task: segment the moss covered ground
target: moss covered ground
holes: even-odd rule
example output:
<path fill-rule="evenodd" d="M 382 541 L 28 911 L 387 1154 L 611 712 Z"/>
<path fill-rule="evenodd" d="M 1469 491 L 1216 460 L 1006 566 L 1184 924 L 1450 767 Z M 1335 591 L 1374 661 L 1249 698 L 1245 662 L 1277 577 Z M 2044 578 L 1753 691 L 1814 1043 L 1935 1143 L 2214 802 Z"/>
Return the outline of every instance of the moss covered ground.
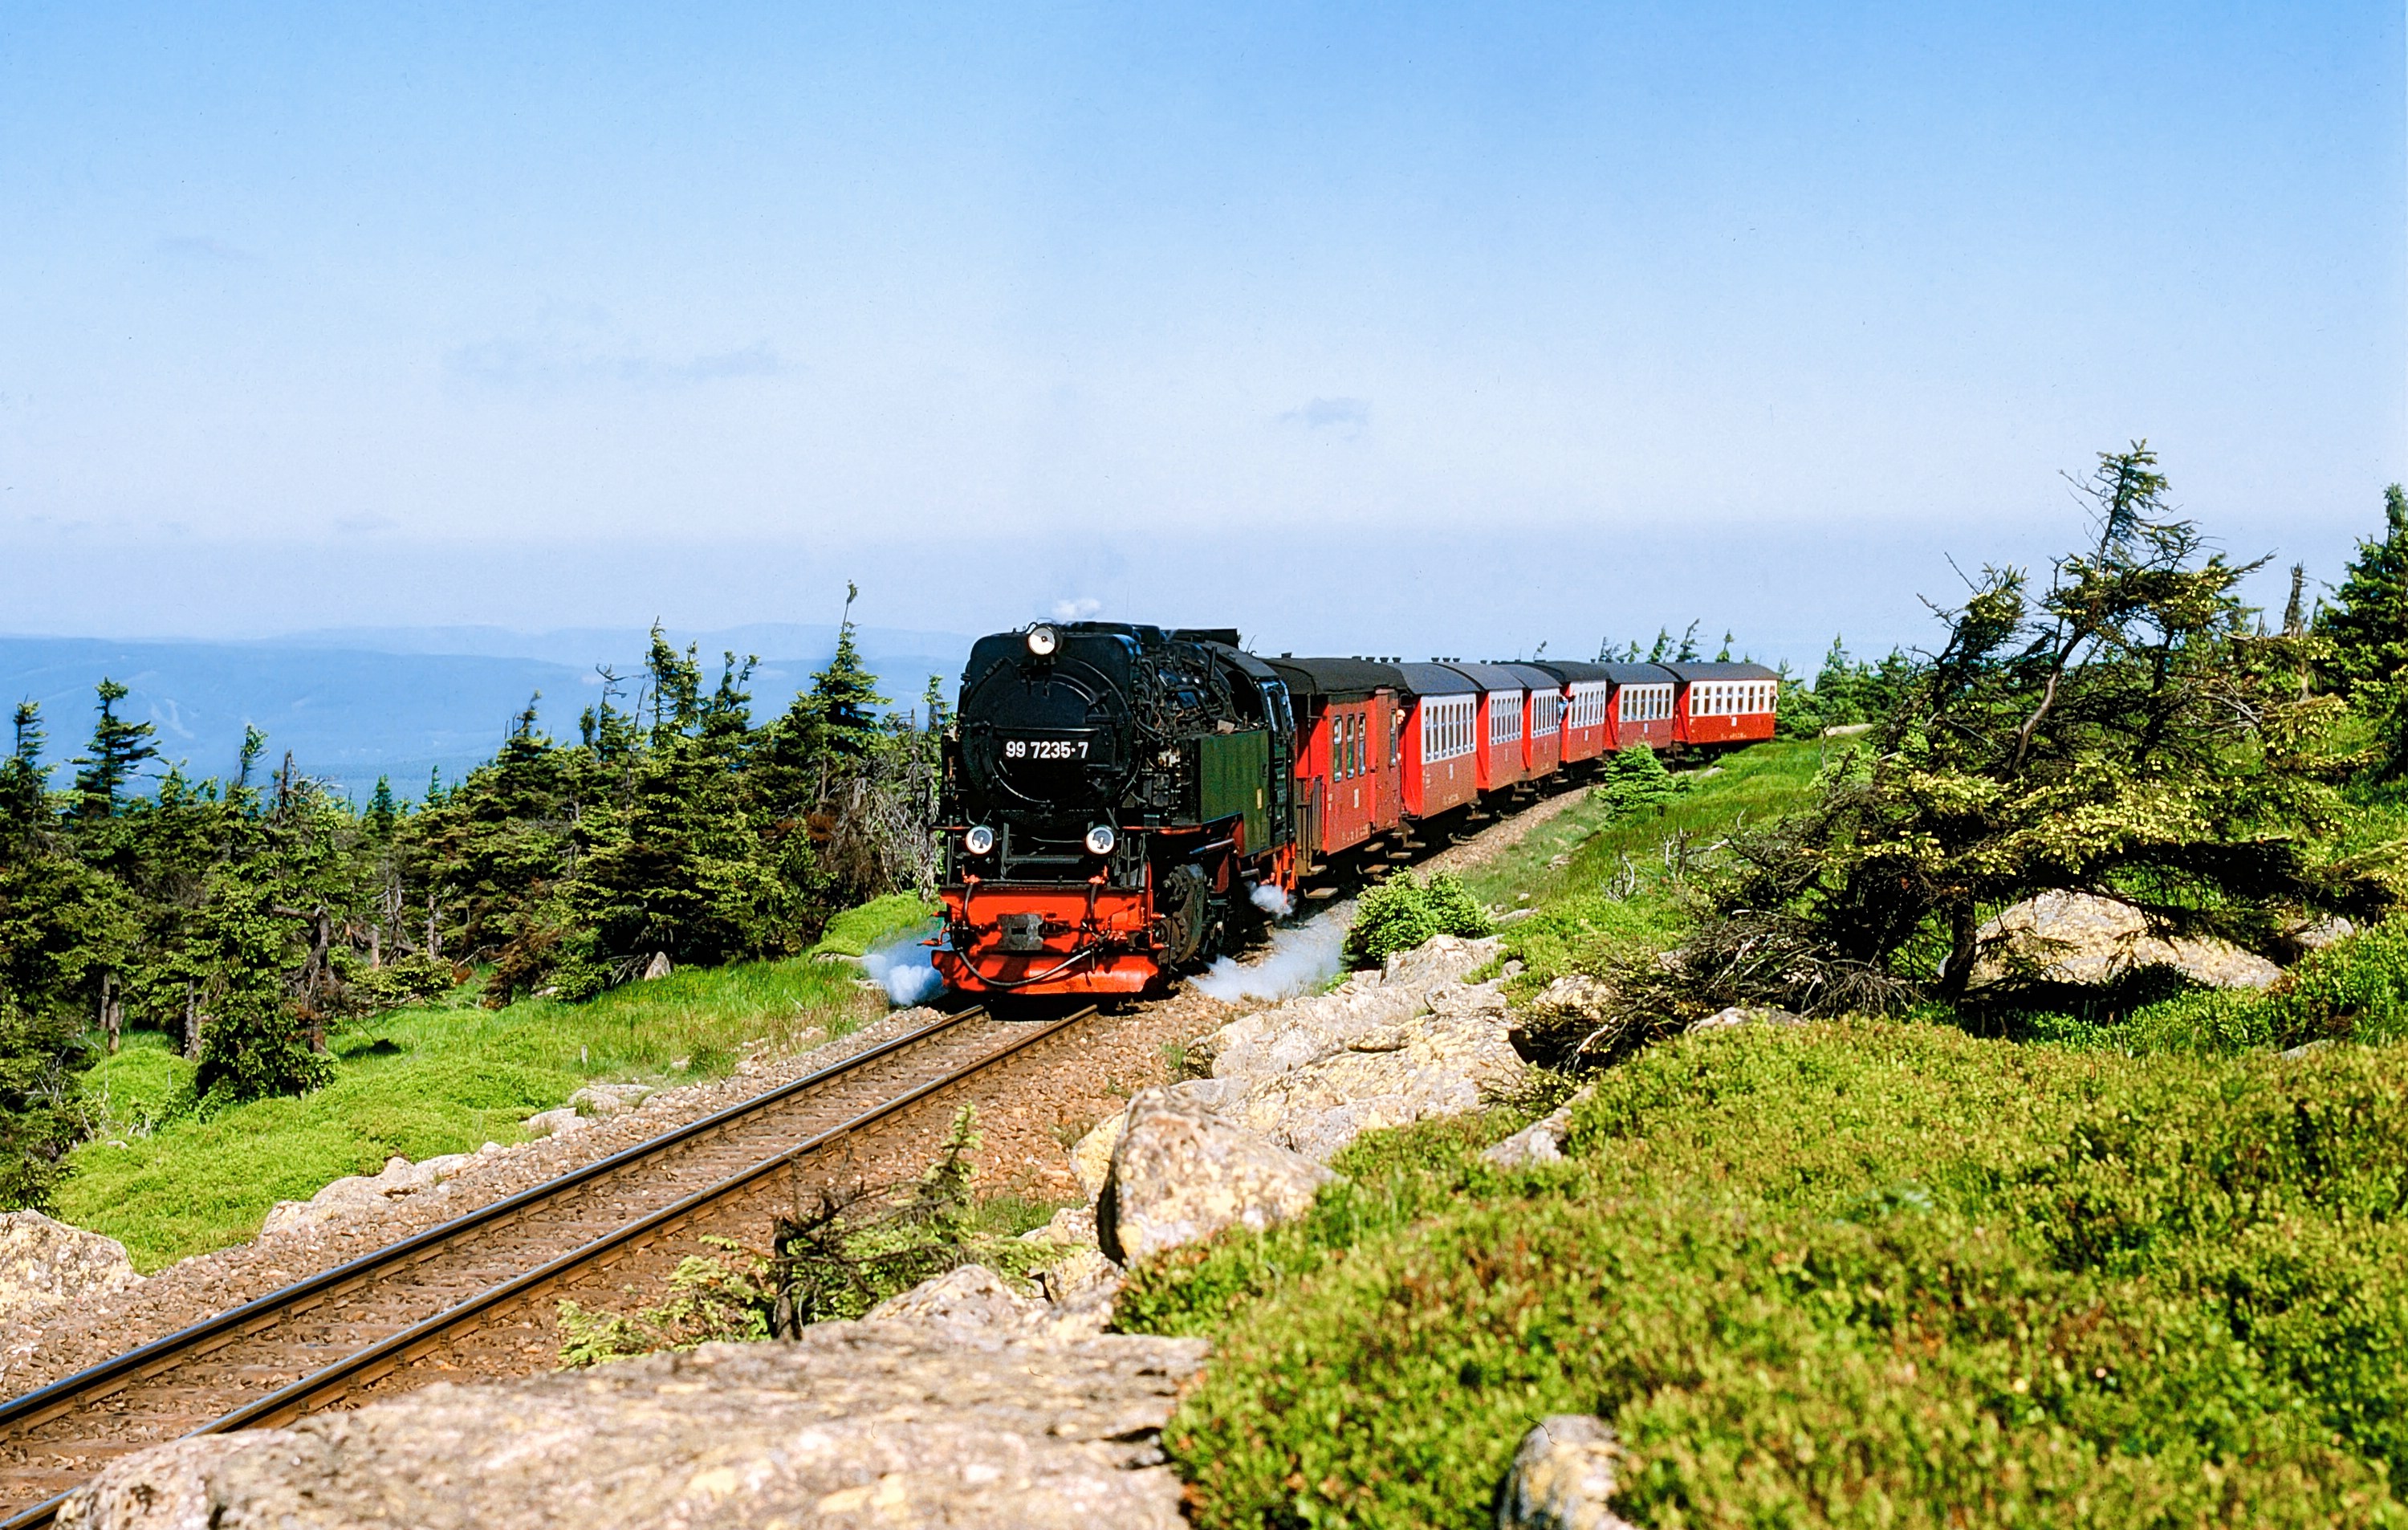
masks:
<path fill-rule="evenodd" d="M 480 1007 L 473 984 L 435 1004 L 402 1008 L 349 1024 L 334 1037 L 335 1081 L 306 1096 L 252 1101 L 204 1119 L 194 1108 L 192 1069 L 165 1037 L 137 1032 L 83 1079 L 84 1098 L 99 1120 L 95 1136 L 72 1152 L 53 1207 L 62 1219 L 121 1239 L 142 1271 L 251 1237 L 276 1200 L 305 1199 L 337 1177 L 378 1171 L 392 1154 L 419 1159 L 522 1139 L 521 1121 L 594 1080 L 688 1081 L 725 1074 L 755 1042 L 782 1050 L 811 1027 L 840 1035 L 884 1010 L 884 1001 L 857 988 L 853 963 L 814 960 L 816 953 L 788 960 L 681 970 L 656 981 L 628 984 L 579 1006 L 529 998 L 494 1011 Z M 820 951 L 851 956 L 925 917 L 924 906 L 908 896 L 866 906 L 834 921 Z"/>
<path fill-rule="evenodd" d="M 1123 1328 L 1212 1337 L 1217 1357 L 1166 1436 L 1200 1525 L 1479 1526 L 1523 1431 L 1547 1412 L 1599 1412 L 1629 1452 L 1617 1512 L 1650 1526 L 2400 1524 L 2408 1475 L 2408 939 L 2383 928 L 2330 950 L 2272 996 L 2179 996 L 2115 1025 L 2028 1026 L 2013 1038 L 1971 1034 L 1945 1015 L 1731 1032 L 1658 1046 L 1605 1072 L 1575 1111 L 1565 1163 L 1506 1172 L 1478 1153 L 1551 1101 L 1360 1138 L 1308 1216 L 1261 1236 L 1238 1231 L 1139 1271 L 1119 1308 Z M 1684 857 L 1800 799 L 1823 757 L 1813 742 L 1751 750 L 1652 804 L 1587 801 L 1467 879 L 1490 906 L 1540 910 L 1507 928 L 1524 988 L 1678 940 Z M 2276 1047 L 2331 1041 L 2287 1059 Z"/>

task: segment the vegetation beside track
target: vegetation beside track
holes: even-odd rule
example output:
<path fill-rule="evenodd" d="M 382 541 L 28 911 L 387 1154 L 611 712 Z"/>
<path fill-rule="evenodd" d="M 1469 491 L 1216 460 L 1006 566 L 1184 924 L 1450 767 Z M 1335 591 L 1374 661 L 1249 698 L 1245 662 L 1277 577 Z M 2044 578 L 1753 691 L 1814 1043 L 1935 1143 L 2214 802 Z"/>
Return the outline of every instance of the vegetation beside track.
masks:
<path fill-rule="evenodd" d="M 1558 1163 L 1509 1172 L 1479 1156 L 1535 1108 L 1365 1136 L 1305 1218 L 1258 1236 L 1238 1231 L 1139 1269 L 1119 1308 L 1124 1328 L 1211 1336 L 1216 1359 L 1165 1436 L 1200 1525 L 1480 1525 L 1523 1432 L 1549 1412 L 1602 1414 L 1627 1451 L 1614 1510 L 1648 1525 L 2408 1524 L 2408 935 L 2381 919 L 2407 894 L 2400 783 L 2408 778 L 2408 498 L 2391 491 L 2385 540 L 2362 544 L 2336 613 L 2294 605 L 2277 634 L 2238 600 L 2238 571 L 2163 509 L 2164 481 L 2139 445 L 2100 460 L 2097 545 L 2058 562 L 2044 591 L 2013 569 L 1985 569 L 1936 661 L 1892 665 L 1868 747 L 1795 743 L 1753 749 L 1680 788 L 1627 778 L 1467 879 L 1491 907 L 1538 909 L 1506 927 L 1520 993 L 1581 971 L 1618 1022 L 1564 1057 L 1591 1075 Z M 2270 951 L 2320 915 L 2372 925 L 2301 961 L 2265 994 L 2212 993 L 2162 967 L 2080 993 L 2032 965 L 1977 985 L 1998 911 L 2047 890 L 2115 896 L 2183 934 L 2223 936 Z M 1780 1006 L 1831 1019 L 1684 1036 L 1682 1023 L 1727 1005 Z"/>
<path fill-rule="evenodd" d="M 403 1008 L 355 1023 L 333 1040 L 334 1080 L 307 1095 L 265 1098 L 206 1113 L 194 1095 L 194 1068 L 155 1033 L 138 1033 L 83 1077 L 84 1100 L 103 1118 L 100 1131 L 70 1154 L 53 1203 L 62 1219 L 122 1240 L 142 1271 L 251 1237 L 277 1200 L 306 1199 L 337 1178 L 378 1171 L 393 1154 L 414 1160 L 523 1139 L 522 1121 L 594 1081 L 686 1082 L 724 1075 L 751 1050 L 789 1051 L 814 1030 L 839 1037 L 885 1010 L 883 998 L 857 988 L 858 965 L 817 955 L 855 955 L 925 916 L 924 903 L 903 894 L 840 913 L 811 956 L 681 970 L 655 981 L 626 984 L 582 1005 L 526 997 L 497 1010 L 483 1008 L 473 982 L 433 1003 Z"/>

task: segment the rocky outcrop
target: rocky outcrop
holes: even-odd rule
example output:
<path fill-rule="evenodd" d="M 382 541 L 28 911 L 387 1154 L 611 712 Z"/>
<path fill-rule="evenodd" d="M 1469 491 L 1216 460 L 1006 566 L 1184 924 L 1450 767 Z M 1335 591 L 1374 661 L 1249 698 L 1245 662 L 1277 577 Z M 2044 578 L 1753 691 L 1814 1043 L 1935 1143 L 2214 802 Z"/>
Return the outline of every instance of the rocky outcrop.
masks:
<path fill-rule="evenodd" d="M 581 1114 L 597 1118 L 608 1118 L 638 1108 L 656 1091 L 651 1086 L 635 1083 L 598 1083 L 581 1087 L 570 1096 L 567 1105 Z"/>
<path fill-rule="evenodd" d="M 1483 1151 L 1484 1160 L 1506 1168 L 1520 1168 L 1561 1161 L 1574 1109 L 1595 1091 L 1593 1086 L 1582 1089 L 1555 1111 Z"/>
<path fill-rule="evenodd" d="M 1240 1102 L 1224 1108 L 1243 1124 L 1316 1162 L 1326 1162 L 1363 1132 L 1476 1110 L 1491 1095 L 1518 1078 L 1526 1066 L 1510 1040 L 1512 1023 L 1498 982 L 1476 985 L 1444 984 L 1426 991 L 1424 1012 L 1348 1035 L 1341 1046 L 1301 1065 L 1251 1082 Z"/>
<path fill-rule="evenodd" d="M 0 1320 L 20 1320 L 73 1302 L 112 1294 L 140 1283 L 124 1245 L 100 1234 L 72 1227 L 34 1210 L 0 1213 Z"/>
<path fill-rule="evenodd" d="M 434 1387 L 351 1412 L 323 1413 L 293 1426 L 177 1441 L 120 1459 L 61 1507 L 62 1530 L 181 1530 L 210 1525 L 521 1530 L 572 1524 L 649 1527 L 781 1524 L 799 1527 L 1009 1525 L 1039 1530 L 1181 1526 L 1180 1490 L 1156 1442 L 1180 1386 L 1203 1362 L 1203 1341 L 1127 1336 L 1061 1337 L 907 1320 L 816 1324 L 796 1342 L 719 1346 L 512 1383 Z"/>
<path fill-rule="evenodd" d="M 572 1104 L 536 1113 L 523 1122 L 523 1129 L 531 1139 L 565 1135 L 582 1129 L 590 1123 L 590 1118 L 580 1112 Z"/>
<path fill-rule="evenodd" d="M 1618 1445 L 1612 1428 L 1594 1415 L 1555 1415 L 1545 1418 L 1524 1437 L 1498 1494 L 1495 1522 L 1498 1530 L 1633 1530 L 1627 1522 L 1613 1512 L 1609 1502 L 1617 1486 Z"/>
<path fill-rule="evenodd" d="M 1358 973 L 1327 994 L 1296 999 L 1238 1018 L 1197 1044 L 1197 1054 L 1209 1058 L 1213 1078 L 1239 1080 L 1248 1086 L 1343 1051 L 1355 1039 L 1407 1022 L 1426 1011 L 1431 991 L 1460 980 L 1497 955 L 1501 943 L 1493 939 L 1468 940 L 1441 935 L 1411 951 L 1392 955 L 1379 973 Z"/>
<path fill-rule="evenodd" d="M 1132 1101 L 1096 1212 L 1102 1252 L 1122 1265 L 1240 1225 L 1259 1232 L 1309 1208 L 1320 1186 L 1337 1178 L 1318 1163 L 1227 1121 L 1197 1102 L 1160 1089 L 1140 1092 Z"/>
<path fill-rule="evenodd" d="M 415 1164 L 396 1154 L 377 1176 L 349 1176 L 328 1183 L 307 1202 L 280 1201 L 269 1210 L 261 1231 L 264 1236 L 294 1231 L 332 1219 L 365 1212 L 381 1212 L 398 1198 L 441 1194 L 442 1181 L 478 1155 L 452 1154 L 433 1157 Z M 499 1151 L 493 1144 L 485 1151 Z"/>
<path fill-rule="evenodd" d="M 2143 916 L 2127 904 L 2091 894 L 2054 891 L 2012 907 L 1980 928 L 1979 937 L 1989 954 L 1976 967 L 1972 979 L 1976 987 L 1999 981 L 2018 966 L 2028 966 L 2042 980 L 2086 984 L 2109 982 L 2137 968 L 2156 965 L 2172 966 L 2193 980 L 2211 987 L 2264 988 L 2281 976 L 2276 963 L 2217 938 L 2152 936 Z"/>
<path fill-rule="evenodd" d="M 1776 1008 L 1744 1006 L 1734 1006 L 1690 1023 L 1684 1029 L 1684 1035 L 1706 1034 L 1745 1026 L 1780 1025 L 1795 1025 L 1808 1023 L 1805 1017 Z"/>

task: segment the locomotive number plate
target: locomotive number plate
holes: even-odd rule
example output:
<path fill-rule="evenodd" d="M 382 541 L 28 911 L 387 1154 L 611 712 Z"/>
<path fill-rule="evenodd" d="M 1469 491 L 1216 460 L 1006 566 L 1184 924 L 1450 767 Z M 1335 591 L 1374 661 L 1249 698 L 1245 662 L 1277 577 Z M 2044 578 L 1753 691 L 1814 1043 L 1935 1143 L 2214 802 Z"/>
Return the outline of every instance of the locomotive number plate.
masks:
<path fill-rule="evenodd" d="M 1002 755 L 1008 759 L 1025 759 L 1045 761 L 1083 761 L 1089 756 L 1090 742 L 1084 739 L 1006 739 L 1002 745 Z"/>

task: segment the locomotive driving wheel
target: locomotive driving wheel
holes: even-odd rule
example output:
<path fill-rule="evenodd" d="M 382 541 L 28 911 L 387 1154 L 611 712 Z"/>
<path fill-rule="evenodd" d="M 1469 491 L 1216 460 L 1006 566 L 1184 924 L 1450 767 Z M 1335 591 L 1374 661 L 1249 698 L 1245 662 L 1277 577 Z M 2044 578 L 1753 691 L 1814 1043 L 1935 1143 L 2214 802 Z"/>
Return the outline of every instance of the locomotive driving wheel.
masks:
<path fill-rule="evenodd" d="M 1157 881 L 1156 901 L 1161 911 L 1158 945 L 1165 968 L 1184 965 L 1198 955 L 1211 928 L 1212 915 L 1209 885 L 1200 867 L 1183 864 L 1162 872 Z"/>

